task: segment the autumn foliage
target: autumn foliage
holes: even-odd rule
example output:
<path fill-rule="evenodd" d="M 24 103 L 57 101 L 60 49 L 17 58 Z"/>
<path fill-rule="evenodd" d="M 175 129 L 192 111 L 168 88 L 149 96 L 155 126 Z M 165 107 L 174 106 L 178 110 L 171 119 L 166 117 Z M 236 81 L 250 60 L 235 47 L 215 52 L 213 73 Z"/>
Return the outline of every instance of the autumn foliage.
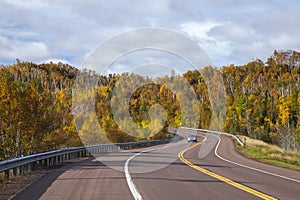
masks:
<path fill-rule="evenodd" d="M 82 145 L 77 135 L 73 120 L 69 112 L 71 105 L 71 87 L 78 70 L 68 65 L 60 64 L 54 64 L 52 63 L 39 65 L 32 63 L 24 62 L 22 63 L 18 62 L 17 64 L 0 68 L 0 138 L 0 158 L 7 158 L 30 154 L 69 146 Z"/>
<path fill-rule="evenodd" d="M 21 62 L 0 68 L 0 159 L 8 158 L 61 148 L 82 145 L 80 138 L 85 133 L 85 139 L 92 141 L 101 141 L 94 138 L 106 137 L 111 142 L 123 142 L 165 138 L 170 137 L 166 132 L 167 127 L 189 126 L 207 129 L 218 125 L 218 121 L 211 121 L 213 115 L 218 119 L 225 118 L 221 130 L 235 134 L 240 134 L 282 146 L 286 149 L 299 151 L 300 131 L 300 67 L 289 63 L 279 63 L 271 56 L 266 63 L 257 60 L 241 66 L 230 65 L 221 68 L 205 67 L 202 72 L 196 71 L 189 71 L 181 75 L 175 75 L 155 78 L 155 82 L 150 78 L 146 78 L 133 74 L 126 73 L 121 75 L 98 76 L 94 72 L 85 70 L 86 76 L 95 76 L 97 80 L 97 86 L 94 94 L 86 93 L 87 97 L 95 94 L 95 107 L 96 115 L 87 120 L 97 121 L 104 132 L 102 136 L 96 136 L 86 119 L 81 121 L 79 116 L 74 122 L 72 114 L 72 90 L 79 70 L 66 64 L 59 63 L 37 64 L 26 62 Z M 133 90 L 128 101 L 129 115 L 117 123 L 111 106 L 121 104 L 120 100 L 113 95 L 118 83 L 124 76 L 128 76 L 132 82 L 128 82 L 123 93 L 133 85 L 149 79 L 147 83 Z M 190 102 L 186 102 L 193 110 L 199 110 L 200 114 L 194 113 L 190 115 L 200 115 L 196 123 L 191 121 L 184 112 L 185 102 L 179 99 L 184 93 L 172 91 L 175 86 L 184 90 L 188 90 L 187 85 L 182 85 L 177 81 L 183 79 L 187 81 L 189 87 L 193 89 L 195 95 Z M 130 120 L 143 129 L 139 129 L 129 136 L 124 129 L 130 129 Z M 157 112 L 153 107 L 159 104 L 157 114 L 161 116 L 154 120 L 151 117 L 151 112 Z M 211 74 L 211 83 L 205 83 L 205 76 Z M 160 106 L 165 110 L 165 115 L 159 112 Z M 221 86 L 225 90 L 224 94 L 219 93 Z M 77 131 L 75 124 L 80 126 L 81 131 Z M 124 111 L 114 108 L 117 112 L 121 113 Z M 225 109 L 218 106 L 225 104 Z M 219 97 L 223 95 L 225 99 Z"/>

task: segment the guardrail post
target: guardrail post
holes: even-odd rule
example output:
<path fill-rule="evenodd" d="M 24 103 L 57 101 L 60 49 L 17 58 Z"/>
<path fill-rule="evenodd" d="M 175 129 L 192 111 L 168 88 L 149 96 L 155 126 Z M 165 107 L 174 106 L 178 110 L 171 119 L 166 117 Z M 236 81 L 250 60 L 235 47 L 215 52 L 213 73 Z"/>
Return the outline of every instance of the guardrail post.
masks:
<path fill-rule="evenodd" d="M 10 176 L 10 174 L 9 170 L 6 170 L 5 172 L 5 176 L 6 180 L 9 180 Z"/>
<path fill-rule="evenodd" d="M 16 176 L 17 176 L 17 168 L 15 168 L 17 167 L 13 168 L 13 175 Z"/>
<path fill-rule="evenodd" d="M 21 165 L 20 168 L 20 175 L 23 175 L 24 173 L 24 165 Z"/>
<path fill-rule="evenodd" d="M 53 158 L 50 158 L 51 164 L 51 166 L 53 166 L 55 161 L 55 157 L 51 157 Z"/>
<path fill-rule="evenodd" d="M 35 160 L 33 163 L 33 168 L 32 166 L 33 170 L 34 172 L 37 168 L 37 162 Z"/>
<path fill-rule="evenodd" d="M 28 163 L 27 166 L 27 171 L 31 171 L 31 163 Z"/>
<path fill-rule="evenodd" d="M 48 166 L 48 159 L 44 159 L 43 161 L 44 163 L 44 167 L 47 168 Z"/>
<path fill-rule="evenodd" d="M 41 168 L 43 165 L 43 160 L 39 160 L 38 163 L 39 167 Z"/>
<path fill-rule="evenodd" d="M 57 156 L 53 157 L 53 165 L 56 165 L 57 161 Z"/>

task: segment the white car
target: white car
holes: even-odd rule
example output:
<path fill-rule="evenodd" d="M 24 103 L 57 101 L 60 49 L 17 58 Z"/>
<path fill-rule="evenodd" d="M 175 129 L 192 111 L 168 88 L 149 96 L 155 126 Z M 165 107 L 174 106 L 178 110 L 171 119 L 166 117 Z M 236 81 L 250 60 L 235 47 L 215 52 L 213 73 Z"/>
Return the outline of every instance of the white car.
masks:
<path fill-rule="evenodd" d="M 197 136 L 195 135 L 189 135 L 187 139 L 189 143 L 190 142 L 197 142 Z"/>

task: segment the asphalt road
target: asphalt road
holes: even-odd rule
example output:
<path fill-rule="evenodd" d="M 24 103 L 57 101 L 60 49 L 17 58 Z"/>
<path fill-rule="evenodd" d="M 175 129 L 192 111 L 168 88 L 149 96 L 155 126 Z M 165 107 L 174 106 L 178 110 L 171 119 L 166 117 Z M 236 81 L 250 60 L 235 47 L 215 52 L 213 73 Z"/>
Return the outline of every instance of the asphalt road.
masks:
<path fill-rule="evenodd" d="M 179 141 L 165 146 L 161 145 L 152 147 L 102 155 L 96 155 L 96 158 L 88 158 L 82 161 L 68 164 L 43 177 L 18 194 L 12 199 L 135 199 L 199 199 L 300 199 L 300 171 L 296 171 L 269 165 L 249 159 L 236 152 L 233 141 L 227 137 L 201 134 L 198 138 L 198 143 L 188 144 L 186 140 Z M 182 129 L 179 133 L 184 137 L 192 132 Z"/>

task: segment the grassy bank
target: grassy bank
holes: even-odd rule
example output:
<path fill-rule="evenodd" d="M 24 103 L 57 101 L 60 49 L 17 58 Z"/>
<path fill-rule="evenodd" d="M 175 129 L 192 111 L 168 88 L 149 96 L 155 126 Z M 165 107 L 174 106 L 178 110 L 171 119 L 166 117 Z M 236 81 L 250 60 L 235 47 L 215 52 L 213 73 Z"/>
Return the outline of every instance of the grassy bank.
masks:
<path fill-rule="evenodd" d="M 242 141 L 246 141 L 246 143 L 245 147 L 237 146 L 238 151 L 247 156 L 267 163 L 279 166 L 293 169 L 300 170 L 300 154 L 296 152 L 294 152 L 286 151 L 279 147 L 275 145 L 271 145 L 259 140 L 252 139 L 248 137 L 244 136 L 239 136 L 239 137 Z"/>

